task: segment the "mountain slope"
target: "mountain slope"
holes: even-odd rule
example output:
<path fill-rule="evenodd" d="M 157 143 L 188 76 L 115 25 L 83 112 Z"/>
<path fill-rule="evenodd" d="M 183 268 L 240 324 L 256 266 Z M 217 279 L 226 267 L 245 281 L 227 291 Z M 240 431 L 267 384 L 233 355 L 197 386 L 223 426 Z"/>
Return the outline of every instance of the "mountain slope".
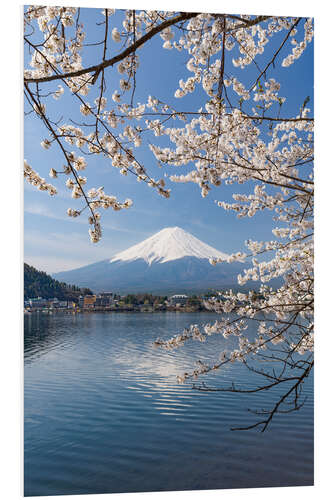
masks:
<path fill-rule="evenodd" d="M 56 297 L 61 300 L 75 300 L 83 293 L 91 293 L 91 290 L 82 290 L 76 286 L 57 281 L 46 273 L 38 270 L 24 262 L 24 299 L 41 296 L 46 299 Z"/>
<path fill-rule="evenodd" d="M 213 266 L 209 263 L 209 257 L 227 257 L 227 255 L 202 242 L 181 228 L 166 228 L 140 243 L 128 249 L 113 256 L 110 260 L 106 260 L 70 271 L 54 274 L 57 279 L 75 282 L 79 285 L 91 288 L 95 291 L 112 291 L 124 293 L 139 292 L 169 293 L 194 292 L 203 292 L 211 288 L 223 288 L 237 285 L 237 274 L 245 267 L 238 263 L 229 264 L 223 263 Z"/>

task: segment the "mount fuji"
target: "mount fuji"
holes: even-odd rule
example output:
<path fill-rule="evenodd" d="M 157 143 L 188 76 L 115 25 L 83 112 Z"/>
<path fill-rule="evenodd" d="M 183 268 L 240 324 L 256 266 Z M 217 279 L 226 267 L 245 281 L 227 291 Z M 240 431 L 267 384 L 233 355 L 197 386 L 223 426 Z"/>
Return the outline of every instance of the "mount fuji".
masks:
<path fill-rule="evenodd" d="M 84 287 L 88 287 L 97 292 L 110 291 L 125 293 L 137 293 L 141 292 L 158 293 L 204 292 L 210 289 L 216 289 L 237 286 L 237 275 L 245 266 L 238 263 L 222 263 L 212 266 L 209 262 L 209 258 L 214 257 L 226 258 L 228 255 L 208 245 L 179 227 L 169 227 L 162 230 L 145 240 L 113 256 L 109 259 L 69 271 L 55 273 L 53 276 L 58 280 Z"/>

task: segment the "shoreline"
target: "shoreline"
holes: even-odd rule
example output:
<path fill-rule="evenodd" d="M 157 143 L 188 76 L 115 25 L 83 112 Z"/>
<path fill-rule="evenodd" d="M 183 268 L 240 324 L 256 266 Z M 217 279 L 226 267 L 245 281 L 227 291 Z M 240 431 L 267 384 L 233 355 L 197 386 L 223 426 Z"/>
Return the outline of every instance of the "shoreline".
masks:
<path fill-rule="evenodd" d="M 82 309 L 78 310 L 58 309 L 54 309 L 50 310 L 46 309 L 26 310 L 24 312 L 24 316 L 29 316 L 33 314 L 38 314 L 40 313 L 49 315 L 63 313 L 67 314 L 104 313 L 102 314 L 109 313 L 166 313 L 171 312 L 188 313 L 192 313 L 196 312 L 200 313 L 205 312 L 215 312 L 207 309 L 173 308 L 168 309 L 109 309 L 100 310 L 96 309 Z"/>

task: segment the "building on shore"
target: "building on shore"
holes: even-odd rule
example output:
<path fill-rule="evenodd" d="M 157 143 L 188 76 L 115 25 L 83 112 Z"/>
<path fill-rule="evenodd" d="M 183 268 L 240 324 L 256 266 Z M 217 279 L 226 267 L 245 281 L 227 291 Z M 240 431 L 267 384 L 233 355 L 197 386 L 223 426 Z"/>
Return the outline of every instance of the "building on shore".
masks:
<path fill-rule="evenodd" d="M 187 295 L 177 294 L 179 295 L 174 295 L 168 298 L 170 304 L 174 306 L 180 305 L 184 305 L 187 303 L 188 297 Z"/>
<path fill-rule="evenodd" d="M 83 308 L 86 309 L 90 309 L 94 308 L 94 307 L 96 300 L 96 295 L 85 295 L 84 297 Z"/>
<path fill-rule="evenodd" d="M 111 292 L 101 292 L 100 294 L 96 296 L 95 306 L 98 307 L 107 307 L 111 306 L 114 302 L 114 294 Z"/>
<path fill-rule="evenodd" d="M 35 310 L 44 309 L 75 309 L 77 304 L 72 300 L 60 300 L 56 297 L 49 299 L 45 299 L 41 297 L 34 298 L 27 298 L 24 302 L 24 308 Z"/>
<path fill-rule="evenodd" d="M 48 300 L 41 297 L 36 297 L 38 298 L 30 298 L 28 299 L 30 307 L 33 308 L 43 308 L 48 306 Z"/>

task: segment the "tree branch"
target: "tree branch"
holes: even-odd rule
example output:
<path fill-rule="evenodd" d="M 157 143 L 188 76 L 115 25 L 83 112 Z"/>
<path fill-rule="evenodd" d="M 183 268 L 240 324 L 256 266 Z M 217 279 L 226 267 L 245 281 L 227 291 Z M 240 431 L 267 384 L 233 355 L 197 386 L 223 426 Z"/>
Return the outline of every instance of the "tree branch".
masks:
<path fill-rule="evenodd" d="M 188 20 L 198 15 L 197 13 L 182 13 L 171 19 L 165 21 L 152 29 L 129 47 L 119 54 L 110 59 L 103 61 L 99 64 L 87 68 L 64 74 L 53 75 L 39 78 L 28 78 L 24 80 L 27 83 L 33 82 L 34 83 L 39 83 L 80 76 L 89 73 L 95 73 L 99 74 L 101 70 L 113 65 L 119 62 L 135 51 L 158 33 L 170 26 L 182 21 Z"/>

